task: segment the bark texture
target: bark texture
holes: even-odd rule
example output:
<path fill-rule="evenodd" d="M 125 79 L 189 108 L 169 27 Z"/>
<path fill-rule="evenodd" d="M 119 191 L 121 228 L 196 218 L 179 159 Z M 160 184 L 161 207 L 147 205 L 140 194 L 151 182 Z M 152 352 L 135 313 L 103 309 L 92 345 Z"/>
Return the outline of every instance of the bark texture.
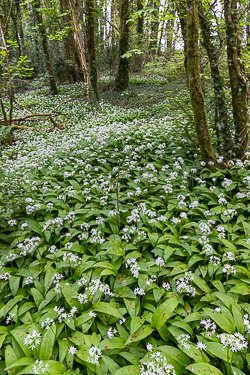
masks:
<path fill-rule="evenodd" d="M 179 0 L 181 1 L 176 0 L 175 4 L 179 19 L 181 28 L 181 32 L 184 44 L 184 65 L 186 74 L 187 86 L 189 86 L 188 81 L 188 77 L 187 58 L 187 26 L 186 11 L 186 7 L 185 0 Z"/>
<path fill-rule="evenodd" d="M 187 15 L 187 65 L 189 76 L 189 86 L 190 94 L 194 117 L 194 123 L 199 144 L 202 159 L 207 163 L 211 161 L 216 162 L 216 158 L 213 149 L 208 124 L 205 107 L 205 102 L 202 90 L 200 74 L 199 53 L 198 39 L 199 37 L 199 25 L 198 6 L 199 0 L 187 0 L 187 5 L 186 9 Z"/>
<path fill-rule="evenodd" d="M 215 98 L 215 126 L 217 137 L 218 150 L 220 154 L 224 156 L 227 160 L 233 157 L 232 153 L 233 147 L 232 137 L 228 123 L 228 117 L 226 100 L 225 91 L 225 87 L 223 78 L 221 74 L 218 59 L 218 50 L 214 42 L 214 38 L 212 32 L 210 23 L 205 14 L 202 7 L 202 3 L 200 0 L 199 8 L 199 12 L 201 32 L 203 39 L 203 44 L 206 50 L 210 65 L 211 75 L 212 79 Z"/>
<path fill-rule="evenodd" d="M 88 56 L 88 63 L 90 79 L 92 99 L 96 102 L 100 101 L 99 100 L 99 96 L 97 86 L 97 77 L 96 60 L 95 37 L 95 32 L 94 9 L 94 1 L 92 0 L 86 0 L 85 3 L 86 14 L 87 34 L 86 42 L 87 46 Z"/>
<path fill-rule="evenodd" d="M 237 0 L 224 0 L 224 8 L 226 28 L 227 48 L 227 52 L 228 66 L 231 90 L 234 122 L 235 130 L 235 155 L 237 158 L 244 159 L 245 153 L 248 149 L 249 143 L 249 125 L 248 102 L 249 94 L 244 69 L 244 65 L 242 57 L 243 51 L 242 52 L 241 29 L 239 23 L 239 13 Z"/>
<path fill-rule="evenodd" d="M 115 83 L 115 89 L 119 91 L 120 90 L 124 90 L 128 88 L 129 80 L 129 62 L 128 58 L 122 58 L 121 56 L 125 54 L 128 50 L 129 46 L 129 26 L 127 21 L 129 17 L 129 0 L 121 0 L 120 7 L 120 29 L 119 52 L 119 60 L 118 71 Z"/>
<path fill-rule="evenodd" d="M 81 35 L 78 22 L 76 15 L 75 5 L 74 0 L 69 0 L 71 9 L 74 27 L 76 38 L 77 43 L 80 54 L 81 60 L 81 66 L 84 77 L 86 84 L 87 89 L 87 93 L 89 100 L 91 99 L 90 84 L 90 78 L 86 59 L 85 52 Z"/>
<path fill-rule="evenodd" d="M 49 77 L 50 90 L 52 95 L 58 95 L 58 92 L 54 75 L 52 67 L 51 59 L 50 58 L 48 45 L 47 40 L 47 35 L 45 26 L 43 22 L 42 14 L 38 11 L 41 7 L 40 0 L 36 0 L 33 4 L 33 7 L 34 11 L 37 21 L 39 29 L 39 32 L 41 40 L 43 52 L 44 53 L 46 66 Z"/>

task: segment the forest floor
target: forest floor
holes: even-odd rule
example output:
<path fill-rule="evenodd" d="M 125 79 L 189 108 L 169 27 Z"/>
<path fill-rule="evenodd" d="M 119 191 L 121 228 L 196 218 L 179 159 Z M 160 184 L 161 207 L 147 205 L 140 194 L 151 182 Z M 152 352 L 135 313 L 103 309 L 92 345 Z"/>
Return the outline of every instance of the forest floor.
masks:
<path fill-rule="evenodd" d="M 16 141 L 9 146 L 1 149 L 0 164 L 0 374 L 30 374 L 73 375 L 80 374 L 117 375 L 144 374 L 158 364 L 164 374 L 248 374 L 250 367 L 248 348 L 250 333 L 250 222 L 249 218 L 250 182 L 249 161 L 232 161 L 229 168 L 212 172 L 201 162 L 191 124 L 190 104 L 185 98 L 185 85 L 183 81 L 165 84 L 158 79 L 140 82 L 135 80 L 127 91 L 121 94 L 110 91 L 102 92 L 100 108 L 91 108 L 87 102 L 71 101 L 60 107 L 61 114 L 55 118 L 59 128 L 49 131 L 50 120 L 21 124 L 40 128 L 36 131 L 15 130 Z M 83 90 L 82 84 L 60 86 L 58 97 L 46 97 L 46 89 L 19 94 L 15 97 L 23 108 L 15 104 L 14 116 L 24 116 L 30 111 L 48 112 L 61 102 L 71 97 L 80 98 Z"/>

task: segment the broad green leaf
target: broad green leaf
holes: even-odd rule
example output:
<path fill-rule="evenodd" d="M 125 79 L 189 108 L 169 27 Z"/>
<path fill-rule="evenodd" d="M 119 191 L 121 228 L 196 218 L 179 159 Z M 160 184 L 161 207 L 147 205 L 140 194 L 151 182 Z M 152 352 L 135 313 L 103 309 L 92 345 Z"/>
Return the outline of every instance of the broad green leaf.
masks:
<path fill-rule="evenodd" d="M 38 223 L 33 220 L 29 219 L 26 219 L 26 221 L 29 227 L 32 231 L 41 235 L 42 235 L 42 228 Z"/>
<path fill-rule="evenodd" d="M 116 371 L 114 375 L 138 375 L 140 374 L 140 370 L 139 366 L 133 365 L 129 365 L 131 366 L 127 366 L 123 367 Z"/>
<path fill-rule="evenodd" d="M 178 300 L 174 297 L 173 297 L 163 303 L 157 308 L 152 317 L 151 324 L 152 327 L 155 328 L 160 329 L 163 324 L 168 320 L 178 304 Z"/>
<path fill-rule="evenodd" d="M 42 339 L 40 349 L 39 356 L 40 360 L 49 360 L 51 357 L 53 352 L 53 348 L 55 339 L 54 327 L 52 325 L 52 327 L 45 331 L 45 333 Z"/>
<path fill-rule="evenodd" d="M 235 330 L 231 323 L 220 313 L 208 308 L 204 308 L 204 312 L 222 329 L 227 332 L 232 334 L 236 331 Z"/>
<path fill-rule="evenodd" d="M 65 338 L 63 339 L 59 339 L 57 340 L 59 345 L 59 362 L 62 363 L 65 358 L 68 351 L 68 348 L 71 346 L 69 340 Z"/>
<path fill-rule="evenodd" d="M 15 362 L 11 363 L 11 365 L 6 368 L 21 366 L 27 366 L 35 362 L 35 359 L 31 357 L 24 357 L 17 359 Z"/>
<path fill-rule="evenodd" d="M 121 314 L 116 307 L 115 307 L 110 303 L 101 302 L 97 302 L 93 304 L 93 311 L 98 312 L 99 312 L 114 316 L 119 319 L 122 319 L 122 315 Z"/>
<path fill-rule="evenodd" d="M 101 350 L 118 349 L 123 349 L 124 347 L 124 342 L 123 338 L 115 337 L 111 339 L 107 338 L 100 342 L 99 347 Z"/>
<path fill-rule="evenodd" d="M 202 278 L 195 274 L 192 276 L 194 277 L 193 280 L 194 284 L 196 284 L 199 288 L 205 292 L 205 293 L 210 294 L 210 289 L 206 283 Z"/>
<path fill-rule="evenodd" d="M 47 373 L 47 374 L 52 375 L 63 375 L 66 370 L 65 366 L 60 363 L 60 362 L 52 360 L 47 360 L 49 361 L 44 361 L 43 365 L 48 364 Z M 33 364 L 26 367 L 19 372 L 20 375 L 25 374 L 34 375 L 34 371 L 33 367 L 37 364 Z"/>
<path fill-rule="evenodd" d="M 24 345 L 24 338 L 28 335 L 25 332 L 17 328 L 13 330 L 12 329 L 11 333 L 14 338 L 20 346 L 24 353 L 27 357 L 32 357 L 32 353 L 33 355 L 31 348 L 30 350 L 28 345 Z"/>
<path fill-rule="evenodd" d="M 112 375 L 114 375 L 116 371 L 118 371 L 119 368 L 120 370 L 120 366 L 111 358 L 105 355 L 101 355 L 103 356 L 101 357 L 108 370 L 110 371 Z"/>
<path fill-rule="evenodd" d="M 125 343 L 125 345 L 128 345 L 134 342 L 136 342 L 145 338 L 150 335 L 153 331 L 153 329 L 148 325 L 145 324 L 142 326 L 135 332 L 129 336 Z"/>
<path fill-rule="evenodd" d="M 207 349 L 207 351 L 213 355 L 221 359 L 226 362 L 227 362 L 228 358 L 227 356 L 228 350 L 223 348 L 223 345 L 217 342 L 208 342 L 206 343 Z"/>
<path fill-rule="evenodd" d="M 186 369 L 190 370 L 193 373 L 199 375 L 211 375 L 223 375 L 223 374 L 220 370 L 213 366 L 207 363 L 196 363 L 186 367 Z"/>

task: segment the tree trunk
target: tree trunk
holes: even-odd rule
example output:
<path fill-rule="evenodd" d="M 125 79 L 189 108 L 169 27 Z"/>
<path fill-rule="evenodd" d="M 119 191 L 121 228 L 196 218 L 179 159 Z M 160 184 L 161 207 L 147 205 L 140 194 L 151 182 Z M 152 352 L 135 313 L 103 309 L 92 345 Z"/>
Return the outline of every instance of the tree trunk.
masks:
<path fill-rule="evenodd" d="M 71 9 L 74 26 L 77 44 L 80 52 L 81 59 L 81 63 L 82 71 L 84 75 L 87 88 L 87 93 L 89 100 L 91 99 L 90 84 L 90 78 L 86 59 L 85 52 L 81 35 L 79 28 L 78 21 L 76 15 L 74 0 L 69 0 L 70 2 L 70 7 Z"/>
<path fill-rule="evenodd" d="M 248 95 L 249 95 L 248 90 L 247 83 L 244 71 L 244 64 L 242 58 L 241 28 L 239 24 L 239 13 L 237 7 L 238 3 L 237 0 L 224 0 L 224 8 L 226 28 L 227 48 L 227 54 L 229 74 L 231 90 L 234 122 L 235 130 L 235 149 L 236 147 L 235 156 L 241 159 L 245 158 L 245 153 L 248 149 L 249 141 L 248 142 L 249 132 Z"/>
<path fill-rule="evenodd" d="M 184 65 L 186 74 L 186 78 L 187 86 L 189 86 L 188 79 L 189 81 L 189 76 L 187 64 L 187 24 L 186 13 L 185 0 L 180 0 L 182 1 L 176 1 L 175 6 L 176 4 L 176 8 L 178 15 L 179 19 L 181 28 L 181 32 L 184 46 L 183 45 L 184 53 Z"/>
<path fill-rule="evenodd" d="M 211 75 L 212 79 L 215 98 L 215 127 L 217 135 L 218 145 L 218 149 L 220 154 L 226 157 L 227 160 L 233 157 L 232 152 L 233 146 L 232 142 L 232 138 L 229 125 L 228 124 L 228 119 L 226 99 L 225 92 L 225 87 L 222 75 L 221 77 L 218 59 L 218 51 L 214 42 L 214 38 L 212 32 L 210 23 L 208 19 L 204 13 L 202 7 L 202 3 L 200 0 L 200 7 L 199 12 L 200 20 L 201 32 L 203 39 L 203 44 L 206 50 L 210 65 Z"/>
<path fill-rule="evenodd" d="M 137 19 L 137 45 L 139 50 L 141 50 L 142 45 L 143 41 L 143 22 L 144 24 L 143 14 L 142 15 L 141 13 Z M 142 67 L 143 55 L 141 54 L 136 54 L 133 59 L 133 61 L 132 68 L 134 72 L 140 72 Z M 137 12 L 141 11 L 143 8 L 143 4 L 142 0 L 137 0 L 136 2 Z"/>
<path fill-rule="evenodd" d="M 193 106 L 194 122 L 195 128 L 199 143 L 202 160 L 207 163 L 212 162 L 216 163 L 216 158 L 213 150 L 210 133 L 208 128 L 208 124 L 205 107 L 205 102 L 202 90 L 201 83 L 200 73 L 198 40 L 199 36 L 199 25 L 198 6 L 199 0 L 187 0 L 187 8 L 186 6 L 187 15 L 187 64 L 189 76 L 189 86 L 192 108 Z"/>
<path fill-rule="evenodd" d="M 115 83 L 115 90 L 124 90 L 128 88 L 129 80 L 129 61 L 127 57 L 122 58 L 121 56 L 127 52 L 129 47 L 129 26 L 127 22 L 129 18 L 129 0 L 121 0 L 120 7 L 120 29 L 119 52 L 119 60 L 118 71 Z"/>
<path fill-rule="evenodd" d="M 39 31 L 40 36 L 42 44 L 43 52 L 44 53 L 46 66 L 49 77 L 50 91 L 52 95 L 58 95 L 58 92 L 54 75 L 52 67 L 51 59 L 50 58 L 47 40 L 47 35 L 45 26 L 43 22 L 42 14 L 38 11 L 41 7 L 40 2 L 40 0 L 35 0 L 37 1 L 33 3 L 33 7 L 35 15 L 37 20 Z"/>
<path fill-rule="evenodd" d="M 97 85 L 97 77 L 96 60 L 95 37 L 95 31 L 94 8 L 94 1 L 92 0 L 86 0 L 85 3 L 86 14 L 87 36 L 86 40 L 88 55 L 88 63 L 89 69 L 92 99 L 93 99 L 95 103 L 99 101 L 99 97 Z"/>
<path fill-rule="evenodd" d="M 150 49 L 153 55 L 154 55 L 157 53 L 158 41 L 159 20 L 159 3 L 153 2 L 153 6 L 155 9 L 154 13 L 153 11 L 153 16 L 154 18 L 151 24 L 151 33 L 149 49 Z"/>

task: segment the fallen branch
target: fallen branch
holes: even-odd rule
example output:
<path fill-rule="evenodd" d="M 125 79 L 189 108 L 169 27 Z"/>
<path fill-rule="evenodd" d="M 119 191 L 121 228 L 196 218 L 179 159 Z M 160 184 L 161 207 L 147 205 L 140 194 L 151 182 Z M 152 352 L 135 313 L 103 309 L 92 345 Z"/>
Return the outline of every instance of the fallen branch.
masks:
<path fill-rule="evenodd" d="M 31 119 L 35 121 L 35 119 L 33 118 L 40 117 L 47 117 L 55 126 L 55 122 L 52 117 L 53 116 L 57 116 L 63 113 L 57 111 L 58 108 L 64 104 L 69 102 L 72 101 L 86 101 L 89 99 L 85 98 L 70 98 L 60 103 L 53 109 L 50 112 L 46 113 L 30 113 L 24 116 L 15 118 L 12 119 L 12 126 L 14 122 L 18 122 L 30 120 L 28 121 L 32 120 Z M 0 118 L 0 125 L 1 125 L 5 124 L 5 120 L 4 118 Z"/>

